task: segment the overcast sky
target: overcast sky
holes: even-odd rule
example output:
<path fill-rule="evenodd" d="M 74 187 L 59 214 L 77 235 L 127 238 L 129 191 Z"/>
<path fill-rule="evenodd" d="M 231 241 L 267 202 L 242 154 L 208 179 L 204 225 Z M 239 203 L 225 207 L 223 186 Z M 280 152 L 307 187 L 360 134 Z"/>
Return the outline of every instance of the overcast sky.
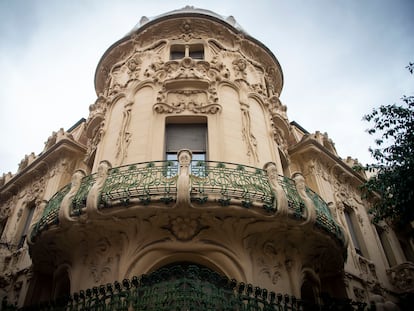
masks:
<path fill-rule="evenodd" d="M 150 0 L 112 1 L 0 0 L 0 174 L 10 171 L 14 173 L 25 154 L 41 152 L 48 137 L 60 128 L 68 129 L 82 117 L 87 118 L 89 105 L 95 102 L 94 76 L 97 63 L 108 47 L 131 30 L 143 15 L 151 17 L 189 5 L 210 10 L 224 16 L 233 15 L 246 32 L 266 45 L 280 61 L 284 75 L 284 86 L 280 98 L 288 108 L 289 121 L 295 121 L 310 132 L 326 132 L 335 143 L 339 156 L 357 158 L 363 163 L 372 162 L 367 149 L 373 145 L 373 138 L 364 131 L 370 125 L 362 120 L 362 116 L 382 104 L 398 103 L 402 95 L 412 95 L 414 91 L 414 79 L 405 68 L 410 61 L 414 63 L 414 0 L 307 0 L 263 1 L 226 0 L 190 1 Z"/>

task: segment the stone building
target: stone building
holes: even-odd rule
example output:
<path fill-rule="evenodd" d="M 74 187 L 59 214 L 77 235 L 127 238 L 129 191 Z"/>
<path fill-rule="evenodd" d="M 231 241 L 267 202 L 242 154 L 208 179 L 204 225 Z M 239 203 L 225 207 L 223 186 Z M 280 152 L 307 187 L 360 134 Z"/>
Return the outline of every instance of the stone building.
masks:
<path fill-rule="evenodd" d="M 359 303 L 375 301 L 378 307 L 387 306 L 393 310 L 400 294 L 413 292 L 413 239 L 400 240 L 390 226 L 372 224 L 367 211 L 370 204 L 362 199 L 359 187 L 366 179 L 364 173 L 354 171 L 355 159 L 340 159 L 328 134 L 308 132 L 297 123 L 287 120 L 286 107 L 278 100 L 284 82 L 280 63 L 268 48 L 245 32 L 232 17 L 225 18 L 210 11 L 188 7 L 149 19 L 143 16 L 138 26 L 108 49 L 99 62 L 95 73 L 96 102 L 89 107 L 90 115 L 69 129 L 51 133 L 41 154 L 25 156 L 15 174 L 4 174 L 0 181 L 0 297 L 5 305 L 27 306 L 71 295 L 71 299 L 56 302 L 70 305 L 71 310 L 105 303 L 113 309 L 128 308 L 151 310 L 242 310 L 242 306 L 302 305 L 306 310 L 312 304 L 328 304 L 327 296 L 339 300 L 352 299 L 355 309 Z"/>

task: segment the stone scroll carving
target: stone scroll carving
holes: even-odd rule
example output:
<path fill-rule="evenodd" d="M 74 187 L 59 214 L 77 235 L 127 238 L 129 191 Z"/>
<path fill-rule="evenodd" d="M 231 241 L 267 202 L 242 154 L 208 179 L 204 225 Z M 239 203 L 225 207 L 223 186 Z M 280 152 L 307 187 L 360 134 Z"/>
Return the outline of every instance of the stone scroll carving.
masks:
<path fill-rule="evenodd" d="M 302 225 L 311 225 L 315 223 L 316 221 L 317 214 L 316 213 L 316 209 L 313 202 L 312 201 L 309 197 L 306 192 L 306 186 L 304 178 L 302 174 L 300 173 L 295 173 L 293 177 L 299 196 L 301 197 L 304 202 L 306 210 L 306 218 L 305 222 L 302 223 Z"/>
<path fill-rule="evenodd" d="M 288 213 L 288 203 L 287 198 L 285 192 L 282 187 L 278 181 L 278 176 L 277 169 L 275 163 L 271 162 L 269 162 L 264 165 L 264 170 L 266 171 L 272 191 L 274 192 L 276 199 L 274 202 L 274 209 L 276 209 L 277 210 L 276 215 L 287 215 Z"/>
<path fill-rule="evenodd" d="M 248 83 L 244 80 L 237 80 L 239 88 L 239 97 L 240 105 L 242 120 L 242 135 L 247 147 L 247 154 L 253 161 L 253 163 L 258 163 L 259 161 L 257 150 L 257 141 L 255 137 L 252 132 L 251 126 L 251 122 L 248 99 L 249 87 Z"/>
<path fill-rule="evenodd" d="M 96 180 L 94 184 L 91 188 L 87 196 L 86 203 L 86 213 L 88 216 L 88 218 L 92 217 L 98 214 L 99 197 L 100 193 L 104 186 L 106 179 L 108 176 L 108 170 L 112 167 L 109 161 L 103 160 L 105 161 L 101 161 L 98 167 L 98 171 Z"/>
<path fill-rule="evenodd" d="M 86 173 L 82 170 L 78 170 L 72 175 L 71 186 L 71 187 L 69 191 L 65 196 L 63 199 L 60 207 L 58 216 L 59 222 L 62 226 L 66 226 L 70 223 L 74 221 L 70 215 L 70 212 L 73 199 L 78 191 L 81 185 L 82 178 L 86 176 Z"/>
<path fill-rule="evenodd" d="M 189 207 L 191 204 L 190 200 L 191 182 L 189 174 L 190 172 L 190 166 L 192 158 L 192 154 L 190 150 L 186 149 L 181 149 L 177 155 L 179 163 L 179 173 L 177 181 L 177 196 L 176 203 L 175 207 Z"/>
<path fill-rule="evenodd" d="M 221 111 L 222 107 L 217 103 L 218 99 L 215 89 L 212 88 L 207 91 L 201 90 L 173 90 L 168 92 L 168 96 L 172 99 L 168 101 L 166 98 L 166 94 L 165 90 L 159 92 L 159 96 L 157 98 L 157 103 L 153 107 L 154 111 L 158 113 L 180 113 L 184 111 L 189 111 L 195 113 L 215 114 Z M 208 99 L 205 98 L 208 96 Z"/>
<path fill-rule="evenodd" d="M 133 100 L 130 95 L 127 98 L 127 102 L 124 106 L 122 122 L 121 127 L 117 141 L 116 145 L 117 149 L 116 157 L 118 161 L 119 164 L 122 164 L 123 160 L 126 158 L 127 154 L 127 150 L 132 134 L 129 130 L 129 126 L 131 119 L 131 114 L 133 102 Z"/>

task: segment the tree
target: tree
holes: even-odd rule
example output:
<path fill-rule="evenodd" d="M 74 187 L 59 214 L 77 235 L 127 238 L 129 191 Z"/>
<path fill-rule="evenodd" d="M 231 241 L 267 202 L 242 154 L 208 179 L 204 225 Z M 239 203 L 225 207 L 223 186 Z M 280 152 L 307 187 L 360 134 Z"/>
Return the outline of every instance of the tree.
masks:
<path fill-rule="evenodd" d="M 374 173 L 373 176 L 362 187 L 365 193 L 369 197 L 374 198 L 372 207 L 369 212 L 374 216 L 374 222 L 385 220 L 397 225 L 405 227 L 414 220 L 414 96 L 402 96 L 400 105 L 395 104 L 391 105 L 384 105 L 374 109 L 371 113 L 364 116 L 363 119 L 374 124 L 367 132 L 378 137 L 375 141 L 376 147 L 369 149 L 371 154 L 377 163 L 367 165 L 365 169 Z M 412 75 L 414 71 L 414 63 L 409 63 L 408 70 Z"/>

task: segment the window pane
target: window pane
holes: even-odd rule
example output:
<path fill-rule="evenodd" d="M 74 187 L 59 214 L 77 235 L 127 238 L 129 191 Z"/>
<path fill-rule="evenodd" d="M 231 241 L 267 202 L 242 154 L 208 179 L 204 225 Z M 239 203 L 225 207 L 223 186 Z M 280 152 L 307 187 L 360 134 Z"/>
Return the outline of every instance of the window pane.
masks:
<path fill-rule="evenodd" d="M 198 153 L 206 153 L 206 142 L 207 124 L 167 124 L 166 129 L 166 153 L 176 153 L 182 149 L 187 149 L 192 150 L 193 154 Z"/>
<path fill-rule="evenodd" d="M 190 51 L 189 56 L 194 59 L 200 59 L 200 60 L 204 59 L 204 52 L 202 51 Z"/>
<path fill-rule="evenodd" d="M 170 59 L 173 60 L 181 59 L 184 58 L 185 54 L 184 51 L 172 51 L 170 55 Z"/>

